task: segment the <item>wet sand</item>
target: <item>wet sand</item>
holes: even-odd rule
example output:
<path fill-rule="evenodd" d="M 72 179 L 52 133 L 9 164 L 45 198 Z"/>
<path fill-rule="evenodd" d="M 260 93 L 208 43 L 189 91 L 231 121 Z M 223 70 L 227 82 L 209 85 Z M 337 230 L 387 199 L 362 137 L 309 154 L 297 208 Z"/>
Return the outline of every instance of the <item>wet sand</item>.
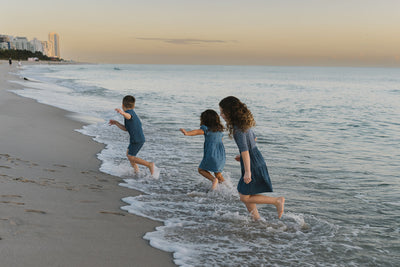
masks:
<path fill-rule="evenodd" d="M 16 63 L 11 68 L 6 61 L 0 61 L 0 250 L 1 266 L 174 266 L 172 254 L 161 251 L 152 247 L 142 238 L 145 233 L 152 231 L 160 224 L 151 220 L 130 214 L 119 209 L 125 204 L 119 199 L 141 193 L 118 186 L 119 178 L 102 173 L 98 170 L 100 162 L 95 156 L 104 146 L 75 131 L 82 127 L 82 123 L 68 118 L 66 111 L 38 103 L 34 100 L 18 96 L 6 90 L 21 89 L 21 85 L 9 81 L 23 78 L 16 75 Z"/>

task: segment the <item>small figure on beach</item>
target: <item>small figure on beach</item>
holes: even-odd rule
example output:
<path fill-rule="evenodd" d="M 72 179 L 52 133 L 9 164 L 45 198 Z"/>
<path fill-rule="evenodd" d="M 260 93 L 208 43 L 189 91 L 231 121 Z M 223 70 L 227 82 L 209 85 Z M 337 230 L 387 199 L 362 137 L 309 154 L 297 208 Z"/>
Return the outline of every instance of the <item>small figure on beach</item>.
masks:
<path fill-rule="evenodd" d="M 132 95 L 128 95 L 123 98 L 122 105 L 122 109 L 116 108 L 115 110 L 124 117 L 124 125 L 119 122 L 115 120 L 110 120 L 109 123 L 111 125 L 115 125 L 122 130 L 128 132 L 130 136 L 130 143 L 128 147 L 127 153 L 127 157 L 135 171 L 135 173 L 139 173 L 139 168 L 137 164 L 145 166 L 150 170 L 151 175 L 155 174 L 156 167 L 154 162 L 149 162 L 136 156 L 144 144 L 145 142 L 145 138 L 143 132 L 141 121 L 134 111 L 135 105 L 135 99 Z"/>
<path fill-rule="evenodd" d="M 209 109 L 201 113 L 200 120 L 200 129 L 189 131 L 187 131 L 181 127 L 180 131 L 186 136 L 190 136 L 205 135 L 203 158 L 198 168 L 198 172 L 203 176 L 212 182 L 212 190 L 215 190 L 217 188 L 218 184 L 224 182 L 225 180 L 221 173 L 225 165 L 225 149 L 223 143 L 223 135 L 224 127 L 221 123 L 218 113 L 213 110 Z M 213 172 L 215 176 L 210 173 Z"/>
<path fill-rule="evenodd" d="M 10 56 L 9 61 L 9 66 L 13 65 L 12 64 L 12 58 Z"/>
<path fill-rule="evenodd" d="M 256 204 L 271 204 L 276 207 L 279 220 L 284 212 L 285 197 L 273 197 L 262 195 L 260 193 L 273 191 L 266 163 L 261 153 L 256 145 L 256 138 L 252 129 L 255 125 L 255 121 L 251 112 L 244 103 L 234 96 L 228 96 L 220 101 L 219 106 L 220 106 L 221 116 L 226 122 L 230 137 L 233 137 L 238 147 L 240 154 L 235 159 L 240 162 L 242 175 L 240 179 L 237 187 L 241 200 L 245 205 L 254 220 L 261 219 Z"/>

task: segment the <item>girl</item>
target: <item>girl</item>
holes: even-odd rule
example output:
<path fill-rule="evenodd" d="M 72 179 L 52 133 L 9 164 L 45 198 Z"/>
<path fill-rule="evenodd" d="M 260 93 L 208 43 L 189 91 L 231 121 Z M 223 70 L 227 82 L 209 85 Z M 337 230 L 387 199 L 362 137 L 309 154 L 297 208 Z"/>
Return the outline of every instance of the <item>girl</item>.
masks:
<path fill-rule="evenodd" d="M 257 147 L 255 135 L 251 128 L 255 126 L 255 122 L 251 112 L 244 103 L 234 96 L 230 96 L 221 100 L 219 104 L 222 118 L 226 121 L 230 138 L 232 134 L 241 154 L 234 158 L 241 163 L 241 169 L 242 175 L 239 181 L 237 188 L 240 196 L 240 200 L 245 204 L 253 219 L 256 220 L 261 219 L 255 204 L 274 204 L 278 213 L 279 220 L 284 212 L 284 207 L 285 197 L 271 197 L 258 194 L 264 192 L 272 192 L 272 186 L 265 161 Z"/>
<path fill-rule="evenodd" d="M 201 126 L 200 129 L 189 131 L 189 132 L 181 128 L 180 131 L 186 136 L 205 135 L 204 148 L 204 153 L 203 158 L 199 166 L 198 171 L 200 174 L 212 182 L 212 190 L 216 189 L 218 182 L 221 183 L 225 181 L 225 180 L 221 173 L 225 164 L 225 151 L 224 146 L 222 141 L 224 128 L 220 121 L 218 114 L 213 110 L 206 110 L 201 114 L 200 123 Z M 215 178 L 211 173 L 209 172 L 214 172 Z"/>

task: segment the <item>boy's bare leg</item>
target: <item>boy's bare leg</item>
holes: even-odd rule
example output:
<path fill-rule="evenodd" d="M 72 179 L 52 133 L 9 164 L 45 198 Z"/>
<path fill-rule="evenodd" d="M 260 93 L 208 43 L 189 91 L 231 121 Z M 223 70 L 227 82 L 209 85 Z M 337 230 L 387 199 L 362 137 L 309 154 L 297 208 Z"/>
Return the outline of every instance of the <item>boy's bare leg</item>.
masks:
<path fill-rule="evenodd" d="M 135 173 L 139 173 L 139 168 L 137 164 L 136 163 L 132 163 L 131 161 L 131 164 L 134 169 L 134 171 Z"/>
<path fill-rule="evenodd" d="M 126 152 L 127 157 L 130 162 L 131 165 L 134 169 L 134 171 L 136 174 L 139 173 L 139 168 L 137 164 L 132 160 L 130 155 L 128 153 L 129 150 L 127 150 L 127 154 Z"/>
<path fill-rule="evenodd" d="M 222 173 L 218 172 L 216 173 L 214 173 L 216 178 L 217 178 L 219 183 L 221 183 L 225 181 L 224 176 L 223 178 Z"/>
<path fill-rule="evenodd" d="M 133 167 L 133 164 L 139 164 L 147 167 L 147 169 L 148 167 L 152 176 L 154 174 L 155 166 L 154 162 L 149 162 L 140 158 L 134 156 L 128 155 L 128 159 L 129 159 Z"/>
<path fill-rule="evenodd" d="M 216 188 L 218 184 L 218 179 L 215 177 L 209 172 L 200 168 L 198 168 L 198 172 L 203 176 L 212 182 L 212 190 L 216 189 Z"/>

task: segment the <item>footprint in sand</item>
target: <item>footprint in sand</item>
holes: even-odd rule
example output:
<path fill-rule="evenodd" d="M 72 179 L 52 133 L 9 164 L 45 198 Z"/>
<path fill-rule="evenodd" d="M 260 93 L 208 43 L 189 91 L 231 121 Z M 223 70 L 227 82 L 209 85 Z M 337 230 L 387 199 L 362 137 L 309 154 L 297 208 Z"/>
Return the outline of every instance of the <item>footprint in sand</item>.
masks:
<path fill-rule="evenodd" d="M 29 212 L 43 214 L 48 214 L 44 211 L 31 209 L 25 209 L 25 212 Z"/>
<path fill-rule="evenodd" d="M 21 202 L 7 201 L 0 201 L 0 203 L 7 204 L 23 205 L 24 205 L 26 204 Z"/>
<path fill-rule="evenodd" d="M 11 167 L 7 166 L 0 166 L 0 168 L 11 169 Z"/>
<path fill-rule="evenodd" d="M 60 167 L 64 168 L 68 167 L 68 166 L 61 164 L 54 164 L 52 165 L 56 167 Z"/>
<path fill-rule="evenodd" d="M 126 216 L 126 214 L 119 212 L 104 211 L 100 211 L 99 213 L 104 214 L 116 215 L 121 216 Z"/>
<path fill-rule="evenodd" d="M 57 170 L 49 169 L 43 169 L 44 171 L 53 172 L 57 172 Z"/>
<path fill-rule="evenodd" d="M 1 197 L 8 198 L 22 198 L 22 196 L 18 195 L 1 195 Z"/>

